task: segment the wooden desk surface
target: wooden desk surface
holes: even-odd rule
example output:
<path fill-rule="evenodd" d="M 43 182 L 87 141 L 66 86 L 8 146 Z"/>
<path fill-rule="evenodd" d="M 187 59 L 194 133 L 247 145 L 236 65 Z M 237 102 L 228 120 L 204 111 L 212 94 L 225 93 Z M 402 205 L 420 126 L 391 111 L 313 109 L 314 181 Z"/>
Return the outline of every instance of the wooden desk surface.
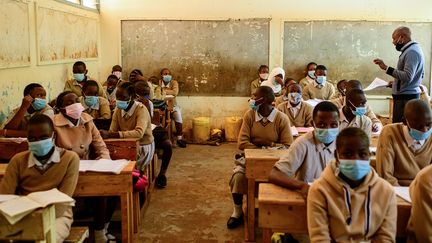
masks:
<path fill-rule="evenodd" d="M 287 153 L 286 149 L 275 150 L 271 149 L 245 149 L 246 171 L 246 177 L 249 178 L 260 181 L 268 181 L 268 177 L 272 168 L 273 168 L 274 164 L 278 161 L 280 157 Z"/>

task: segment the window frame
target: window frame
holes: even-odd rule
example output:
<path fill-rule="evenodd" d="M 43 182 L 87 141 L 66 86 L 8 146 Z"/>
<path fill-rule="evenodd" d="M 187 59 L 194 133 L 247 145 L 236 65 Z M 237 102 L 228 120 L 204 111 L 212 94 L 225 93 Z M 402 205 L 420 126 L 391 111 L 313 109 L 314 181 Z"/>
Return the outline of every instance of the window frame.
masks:
<path fill-rule="evenodd" d="M 96 8 L 91 8 L 83 5 L 84 1 L 82 0 L 78 0 L 79 2 L 80 3 L 75 3 L 65 0 L 56 0 L 56 1 L 67 5 L 76 7 L 82 9 L 98 13 L 100 13 L 100 0 L 95 0 L 96 2 Z"/>

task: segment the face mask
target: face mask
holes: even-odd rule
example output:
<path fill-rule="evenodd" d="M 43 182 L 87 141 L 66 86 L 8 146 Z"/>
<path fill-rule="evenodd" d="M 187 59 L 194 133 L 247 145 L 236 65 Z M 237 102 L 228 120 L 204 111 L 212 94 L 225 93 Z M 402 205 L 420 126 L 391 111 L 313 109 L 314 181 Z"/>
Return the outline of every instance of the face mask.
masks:
<path fill-rule="evenodd" d="M 78 82 L 82 82 L 85 78 L 85 74 L 83 73 L 74 73 L 73 75 L 74 79 Z"/>
<path fill-rule="evenodd" d="M 44 99 L 39 98 L 35 98 L 32 104 L 33 108 L 37 111 L 39 111 L 43 109 L 47 106 L 47 101 Z"/>
<path fill-rule="evenodd" d="M 318 84 L 324 85 L 326 81 L 326 76 L 317 76 L 316 81 Z"/>
<path fill-rule="evenodd" d="M 259 108 L 260 104 L 256 104 L 258 100 L 262 99 L 261 98 L 257 100 L 251 99 L 247 102 L 249 102 L 249 107 L 254 110 L 257 110 Z"/>
<path fill-rule="evenodd" d="M 309 71 L 308 72 L 308 76 L 311 78 L 315 78 L 315 71 L 313 70 Z"/>
<path fill-rule="evenodd" d="M 340 172 L 350 179 L 355 181 L 364 178 L 370 171 L 370 161 L 368 160 L 356 160 L 340 159 L 339 162 L 340 162 L 339 166 Z"/>
<path fill-rule="evenodd" d="M 67 116 L 68 116 L 74 119 L 78 119 L 80 118 L 83 111 L 85 110 L 81 103 L 75 103 L 70 105 L 65 108 Z"/>
<path fill-rule="evenodd" d="M 333 142 L 336 138 L 339 132 L 339 128 L 331 128 L 327 129 L 315 128 L 315 135 L 319 141 L 325 144 L 329 144 Z"/>
<path fill-rule="evenodd" d="M 163 81 L 167 83 L 168 83 L 172 80 L 172 76 L 170 75 L 163 75 Z"/>
<path fill-rule="evenodd" d="M 126 110 L 129 105 L 129 101 L 116 100 L 116 107 L 122 110 Z"/>
<path fill-rule="evenodd" d="M 302 98 L 302 95 L 299 93 L 288 93 L 289 102 L 292 104 L 296 105 L 300 103 Z"/>
<path fill-rule="evenodd" d="M 48 154 L 54 146 L 52 138 L 48 138 L 43 140 L 32 142 L 28 142 L 29 150 L 35 155 L 39 157 L 42 157 Z"/>
<path fill-rule="evenodd" d="M 404 44 L 403 43 L 399 43 L 400 39 L 400 37 L 399 37 L 397 42 L 395 46 L 395 47 L 397 51 L 401 51 L 402 47 L 403 49 Z"/>
<path fill-rule="evenodd" d="M 115 75 L 118 79 L 121 79 L 122 75 L 122 72 L 118 71 L 115 71 L 111 74 Z"/>
<path fill-rule="evenodd" d="M 432 133 L 432 128 L 430 128 L 427 132 L 423 132 L 412 128 L 409 128 L 409 133 L 411 137 L 415 140 L 425 140 L 429 138 Z"/>
<path fill-rule="evenodd" d="M 269 75 L 268 73 L 260 73 L 259 76 L 261 80 L 267 80 Z"/>
<path fill-rule="evenodd" d="M 93 107 L 97 105 L 99 101 L 98 96 L 86 96 L 84 102 L 85 100 L 85 104 L 89 107 Z"/>
<path fill-rule="evenodd" d="M 366 111 L 366 107 L 356 107 L 354 111 L 353 109 L 352 112 L 355 116 L 361 116 L 365 115 Z"/>

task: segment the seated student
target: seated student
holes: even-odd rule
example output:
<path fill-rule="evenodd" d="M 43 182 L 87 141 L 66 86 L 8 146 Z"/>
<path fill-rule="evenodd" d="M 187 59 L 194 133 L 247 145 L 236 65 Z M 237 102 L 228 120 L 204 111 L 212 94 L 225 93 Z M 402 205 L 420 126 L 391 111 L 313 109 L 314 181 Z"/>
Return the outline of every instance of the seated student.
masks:
<path fill-rule="evenodd" d="M 301 79 L 299 83 L 303 89 L 309 84 L 313 83 L 315 79 L 315 72 L 317 65 L 315 62 L 311 62 L 307 64 L 306 69 L 306 76 L 302 79 Z"/>
<path fill-rule="evenodd" d="M 412 181 L 421 169 L 432 163 L 432 141 L 431 137 L 432 129 L 432 112 L 430 106 L 421 100 L 411 100 L 406 105 L 404 111 L 404 123 L 399 123 L 391 124 L 384 127 L 379 137 L 378 141 L 376 157 L 376 169 L 380 176 L 395 186 L 409 186 Z"/>
<path fill-rule="evenodd" d="M 267 86 L 272 88 L 274 92 L 275 96 L 280 96 L 282 92 L 282 85 L 284 85 L 285 72 L 282 68 L 278 67 L 273 69 L 272 70 L 269 75 L 267 80 L 263 81 L 261 84 L 261 86 Z"/>
<path fill-rule="evenodd" d="M 0 186 L 0 194 L 11 194 L 26 195 L 33 192 L 49 190 L 55 188 L 71 197 L 74 193 L 78 178 L 79 170 L 79 158 L 76 153 L 55 146 L 53 142 L 54 136 L 54 126 L 50 117 L 42 114 L 36 114 L 29 119 L 27 128 L 28 132 L 28 137 L 29 151 L 22 152 L 15 155 L 9 163 L 5 174 Z M 61 242 L 68 237 L 73 219 L 72 210 L 71 206 L 55 206 L 55 216 L 56 242 Z"/>
<path fill-rule="evenodd" d="M 346 86 L 348 81 L 344 79 L 339 81 L 338 82 L 336 86 L 337 90 L 335 94 L 331 99 L 331 100 L 341 98 L 339 97 L 344 97 L 346 94 Z"/>
<path fill-rule="evenodd" d="M 367 100 L 365 95 L 363 91 L 359 89 L 350 89 L 346 95 L 346 103 L 340 111 L 340 128 L 341 130 L 347 127 L 356 127 L 361 129 L 368 135 L 369 139 L 371 138 L 372 126 L 372 122 L 369 117 L 365 116 L 366 110 L 366 104 Z"/>
<path fill-rule="evenodd" d="M 332 99 L 331 102 L 334 103 L 340 110 L 345 104 L 345 98 L 346 92 L 347 92 L 352 89 L 358 89 L 363 90 L 361 82 L 357 80 L 349 80 L 345 85 L 345 93 L 343 93 L 340 97 Z M 379 132 L 382 128 L 382 124 L 381 122 L 376 116 L 369 105 L 369 104 L 366 103 L 365 108 L 366 106 L 366 111 L 365 115 L 371 119 L 372 123 L 372 132 Z"/>
<path fill-rule="evenodd" d="M 166 174 L 172 155 L 172 144 L 168 136 L 167 132 L 160 124 L 159 117 L 154 117 L 153 115 L 154 109 L 152 101 L 149 99 L 150 89 L 146 82 L 139 82 L 135 83 L 135 88 L 137 96 L 137 101 L 145 105 L 150 114 L 152 119 L 152 123 L 156 126 L 152 131 L 155 143 L 155 147 L 162 150 L 162 162 L 160 171 L 155 183 L 157 187 L 161 188 L 165 188 L 167 184 Z"/>
<path fill-rule="evenodd" d="M 291 144 L 293 140 L 290 128 L 290 124 L 287 116 L 272 106 L 272 104 L 275 98 L 273 90 L 269 87 L 265 86 L 260 86 L 254 94 L 250 102 L 251 109 L 244 114 L 243 121 L 238 138 L 238 147 L 240 150 L 249 149 L 255 149 L 265 147 L 287 147 Z M 245 171 L 244 156 L 236 155 L 235 165 L 232 177 L 229 182 L 234 203 L 234 211 L 227 223 L 227 227 L 231 229 L 235 228 L 243 223 L 243 213 L 242 209 L 243 195 L 247 193 L 247 181 L 245 175 Z"/>
<path fill-rule="evenodd" d="M 151 87 L 151 83 L 147 80 L 144 77 L 142 71 L 138 69 L 133 69 L 135 70 L 132 70 L 129 76 L 129 80 L 127 81 L 134 83 L 141 81 L 147 82 L 150 87 Z M 151 88 L 150 99 L 153 99 L 154 97 L 154 90 L 152 89 Z"/>
<path fill-rule="evenodd" d="M 309 237 L 311 242 L 395 242 L 397 219 L 397 204 L 396 195 L 392 186 L 379 176 L 370 166 L 369 139 L 363 131 L 357 128 L 350 127 L 341 131 L 336 140 L 335 159 L 330 161 L 324 170 L 321 177 L 310 186 L 307 202 L 307 217 Z"/>
<path fill-rule="evenodd" d="M 73 64 L 73 79 L 66 81 L 64 89 L 64 91 L 71 91 L 77 95 L 78 97 L 82 96 L 82 87 L 87 81 L 88 80 L 94 80 L 86 76 L 88 72 L 88 71 L 84 62 L 80 61 L 78 61 Z M 99 89 L 98 96 L 100 96 L 106 98 L 106 94 L 104 92 L 102 85 L 97 82 Z"/>
<path fill-rule="evenodd" d="M 339 131 L 339 111 L 335 105 L 330 102 L 324 101 L 316 106 L 313 111 L 313 123 L 315 130 L 307 133 L 296 139 L 290 147 L 287 152 L 274 166 L 269 177 L 269 181 L 273 183 L 287 188 L 293 190 L 300 190 L 302 194 L 306 198 L 309 187 L 308 183 L 312 182 L 319 177 L 329 161 L 334 158 L 335 142 L 334 142 Z"/>
<path fill-rule="evenodd" d="M 137 155 L 137 169 L 144 171 L 146 165 L 149 164 L 153 157 L 155 149 L 154 139 L 152 134 L 150 113 L 143 104 L 135 101 L 136 95 L 134 84 L 130 82 L 124 82 L 117 89 L 116 98 L 117 96 L 116 108 L 113 115 L 111 125 L 109 131 L 101 130 L 101 135 L 105 138 L 138 138 L 140 145 Z"/>
<path fill-rule="evenodd" d="M 88 80 L 82 87 L 83 96 L 79 97 L 81 103 L 85 109 L 84 112 L 92 116 L 93 119 L 111 119 L 111 112 L 108 100 L 102 97 L 98 96 L 99 88 L 97 82 L 92 80 Z"/>
<path fill-rule="evenodd" d="M 152 93 L 154 94 L 152 99 L 157 100 L 164 100 L 166 94 L 163 92 L 162 87 L 159 86 L 159 78 L 155 76 L 151 76 L 148 80 L 147 82 L 149 85 L 150 89 L 150 93 L 154 92 Z"/>
<path fill-rule="evenodd" d="M 314 82 L 307 85 L 303 90 L 303 99 L 306 100 L 312 99 L 329 100 L 332 98 L 335 92 L 335 88 L 334 87 L 331 83 L 327 82 L 327 68 L 323 65 L 318 65 L 316 68 L 315 73 L 315 77 Z"/>
<path fill-rule="evenodd" d="M 6 121 L 4 126 L 2 130 L 0 130 L 0 136 L 2 135 L 5 137 L 27 137 L 27 126 L 29 119 L 33 116 L 37 114 L 44 114 L 52 118 L 54 116 L 54 112 L 52 108 L 47 104 L 46 97 L 46 92 L 44 88 L 39 84 L 35 83 L 31 83 L 25 87 L 24 92 L 24 97 L 21 106 L 18 108 L 14 109 L 12 113 Z"/>
<path fill-rule="evenodd" d="M 122 67 L 119 65 L 114 65 L 112 68 L 111 74 L 116 76 L 119 81 L 122 81 Z"/>
<path fill-rule="evenodd" d="M 274 104 L 275 107 L 278 107 L 280 104 L 285 102 L 289 100 L 287 89 L 290 84 L 297 83 L 293 78 L 286 78 L 284 84 L 284 89 L 282 91 L 282 95 L 276 98 Z"/>
<path fill-rule="evenodd" d="M 307 103 L 302 100 L 302 90 L 300 85 L 296 83 L 292 83 L 287 86 L 287 93 L 288 101 L 281 104 L 276 108 L 287 115 L 290 121 L 291 126 L 300 127 L 309 127 L 313 126 L 313 121 L 312 117 L 313 107 Z"/>
<path fill-rule="evenodd" d="M 419 172 L 410 186 L 410 195 L 412 202 L 411 213 L 409 221 L 407 228 L 408 234 L 408 242 L 432 242 L 432 174 L 432 165 L 428 165 Z"/>
<path fill-rule="evenodd" d="M 252 97 L 258 87 L 261 86 L 261 83 L 266 80 L 267 80 L 269 73 L 269 69 L 267 65 L 261 65 L 258 70 L 258 78 L 252 81 L 250 85 L 251 89 L 251 95 Z"/>
<path fill-rule="evenodd" d="M 109 75 L 105 84 L 107 85 L 105 87 L 104 85 L 105 91 L 105 93 L 107 97 L 107 99 L 109 103 L 110 108 L 112 111 L 115 107 L 116 98 L 115 97 L 116 89 L 120 82 L 120 81 L 116 76 L 112 74 L 113 75 Z"/>

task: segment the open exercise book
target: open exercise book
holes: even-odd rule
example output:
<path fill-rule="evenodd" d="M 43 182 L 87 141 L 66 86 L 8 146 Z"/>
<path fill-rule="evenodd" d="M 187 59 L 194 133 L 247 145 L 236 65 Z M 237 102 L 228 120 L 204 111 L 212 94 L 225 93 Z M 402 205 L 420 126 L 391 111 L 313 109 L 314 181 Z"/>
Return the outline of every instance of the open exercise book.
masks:
<path fill-rule="evenodd" d="M 79 172 L 84 172 L 88 171 L 95 172 L 105 172 L 109 173 L 120 174 L 122 170 L 126 167 L 129 162 L 128 160 L 115 160 L 102 159 L 98 160 L 80 160 Z"/>
<path fill-rule="evenodd" d="M 54 204 L 61 204 L 65 205 L 74 206 L 75 200 L 67 195 L 61 192 L 55 188 L 50 190 L 31 193 L 26 196 L 8 195 L 0 195 L 0 200 L 3 200 L 0 204 L 0 213 L 7 219 L 10 224 L 14 224 L 19 221 L 27 215 L 39 208 L 43 208 L 49 205 Z"/>

